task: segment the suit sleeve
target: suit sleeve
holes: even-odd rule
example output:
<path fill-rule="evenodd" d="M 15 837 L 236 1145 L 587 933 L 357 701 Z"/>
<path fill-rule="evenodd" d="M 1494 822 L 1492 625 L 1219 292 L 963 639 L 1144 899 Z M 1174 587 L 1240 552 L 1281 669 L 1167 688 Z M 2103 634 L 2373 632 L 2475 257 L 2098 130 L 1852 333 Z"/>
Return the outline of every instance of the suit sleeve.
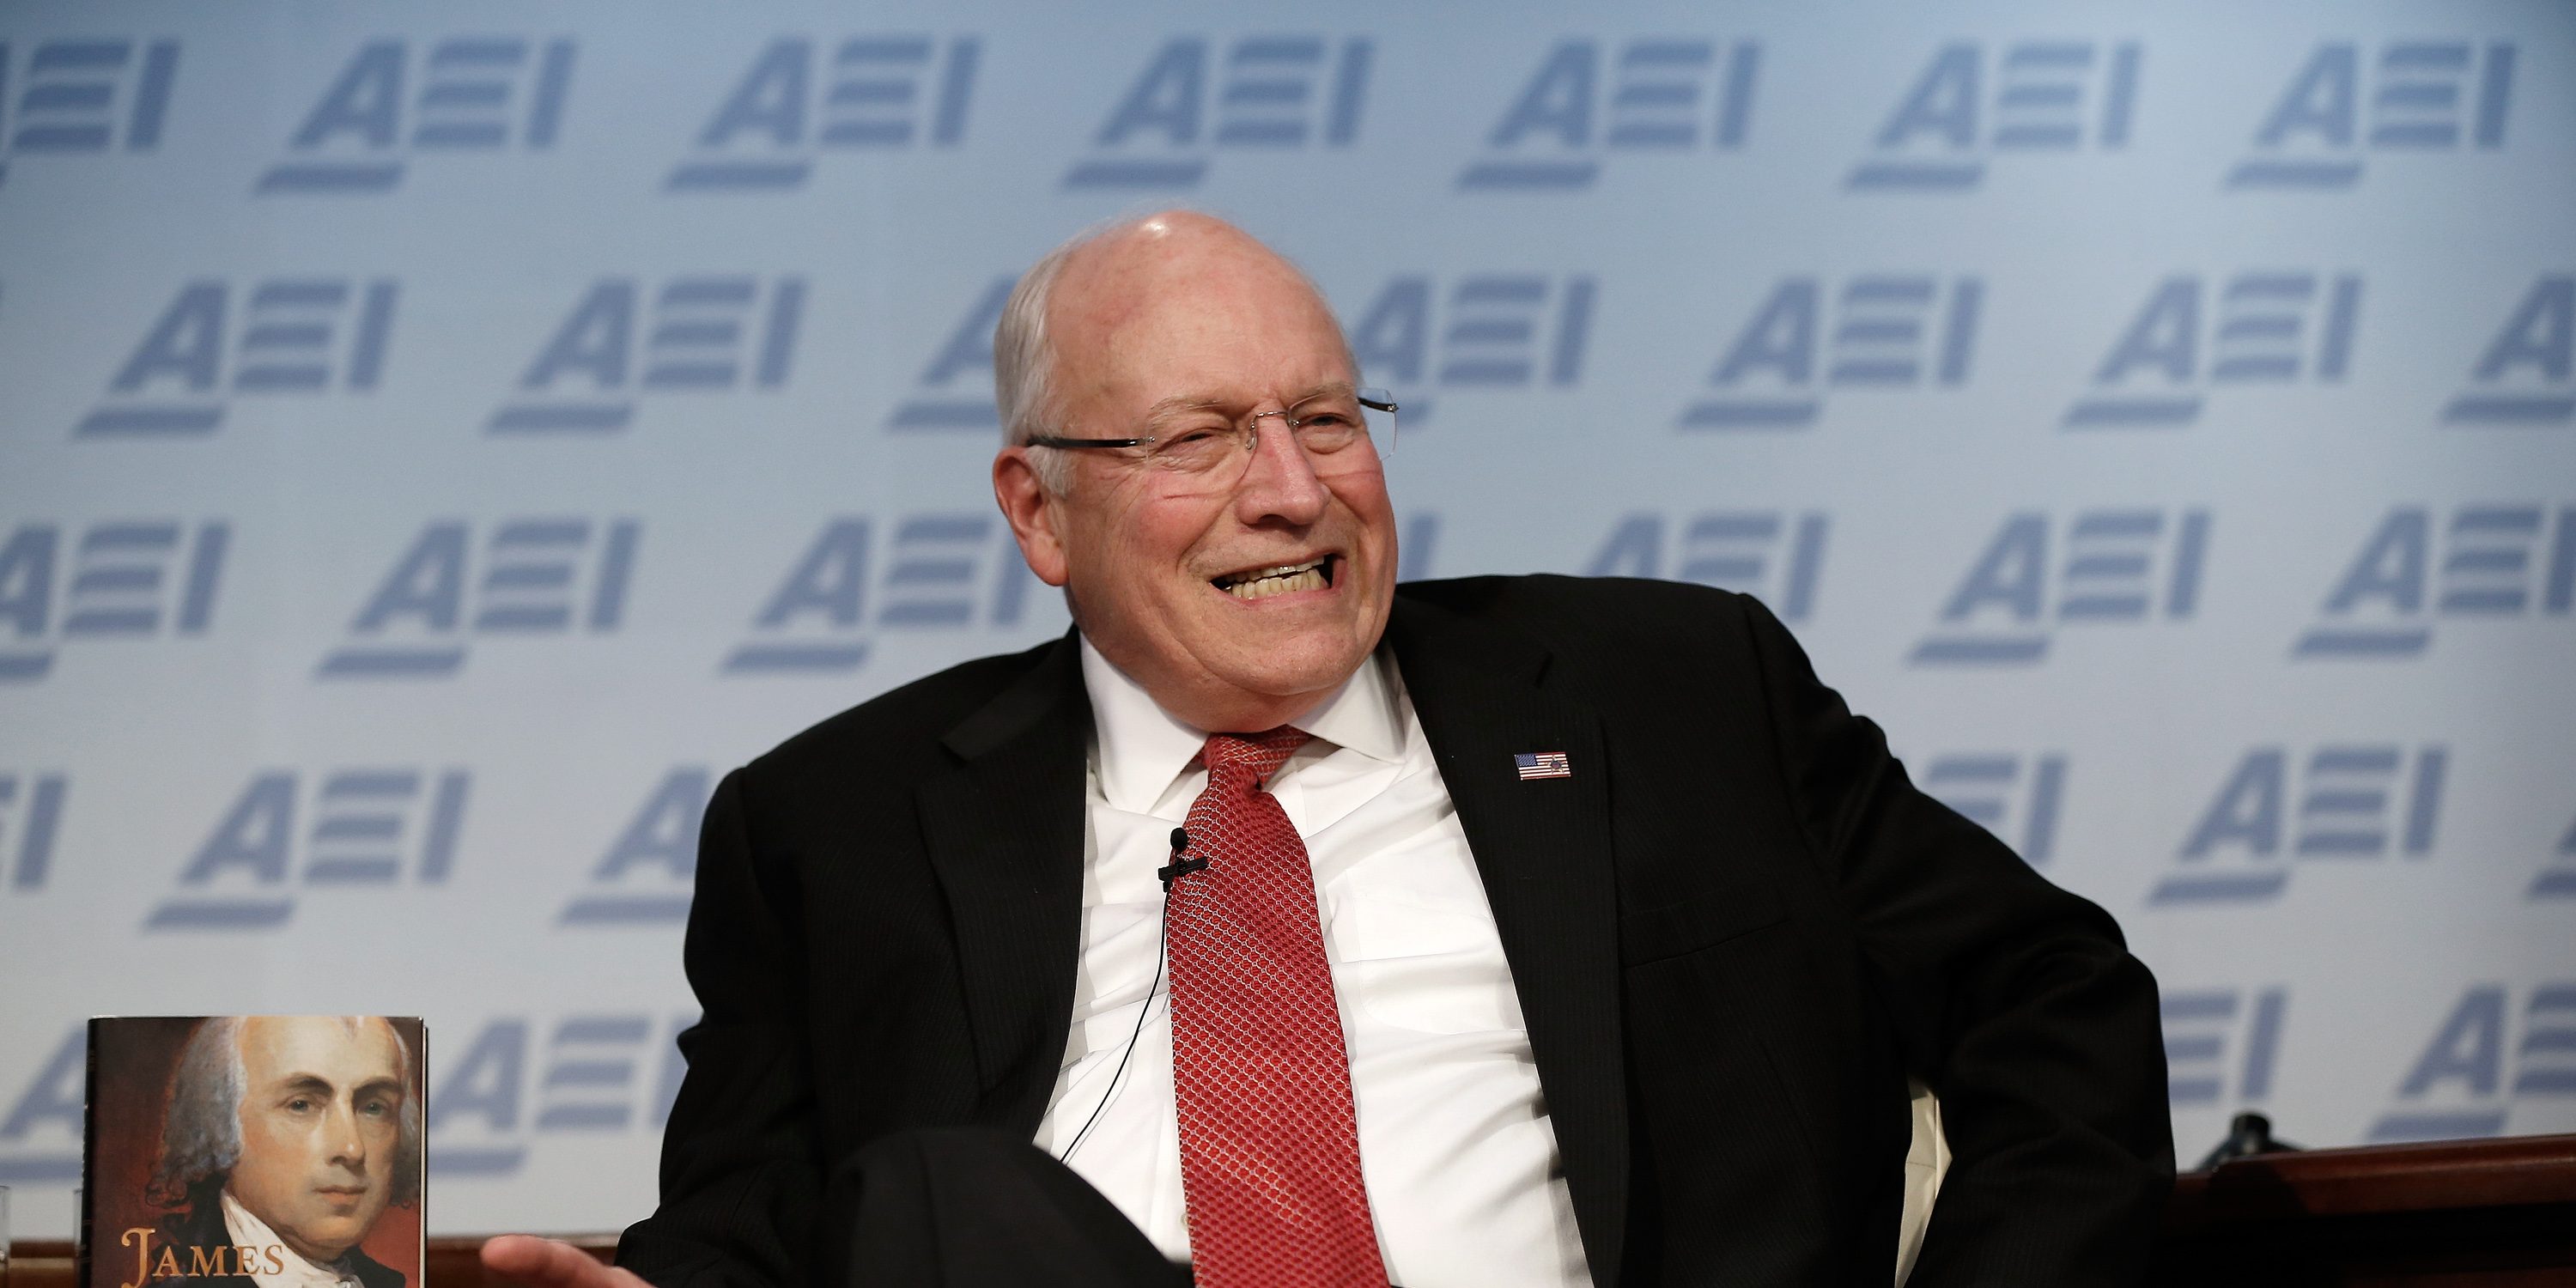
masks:
<path fill-rule="evenodd" d="M 1955 1285 L 2119 1285 L 2139 1282 L 2174 1170 L 2156 985 L 2102 909 L 2047 882 L 1993 836 L 1913 787 L 1874 723 L 1856 716 L 1818 678 L 1785 627 L 1748 599 L 1749 625 L 1783 773 L 1814 853 L 1838 885 L 1869 971 L 1894 1013 L 1907 1065 L 1939 1096 L 1953 1163 L 1942 1184 L 1909 1288 Z"/>
<path fill-rule="evenodd" d="M 662 1288 L 780 1288 L 803 1281 L 821 1178 L 814 1143 L 819 1136 L 804 1028 L 803 954 L 790 873 L 762 870 L 753 843 L 745 770 L 735 770 L 718 785 L 702 825 L 695 894 L 686 930 L 685 969 L 702 1009 L 701 1020 L 678 1038 L 688 1068 L 664 1132 L 657 1212 L 625 1231 L 616 1260 Z"/>

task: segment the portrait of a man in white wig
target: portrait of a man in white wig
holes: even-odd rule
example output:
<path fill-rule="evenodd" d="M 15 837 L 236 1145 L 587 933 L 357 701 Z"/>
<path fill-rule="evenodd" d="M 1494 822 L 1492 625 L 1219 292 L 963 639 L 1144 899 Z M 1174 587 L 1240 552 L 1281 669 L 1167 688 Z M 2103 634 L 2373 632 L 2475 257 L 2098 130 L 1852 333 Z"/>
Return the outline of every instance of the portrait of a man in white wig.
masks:
<path fill-rule="evenodd" d="M 413 1094 L 415 1053 L 397 1028 L 380 1017 L 217 1017 L 200 1023 L 182 1050 L 171 1088 L 149 1197 L 172 1212 L 162 1222 L 144 1262 L 154 1281 L 256 1288 L 406 1288 L 407 1275 L 367 1255 L 360 1246 L 388 1207 L 418 1201 L 421 1150 L 420 1113 Z"/>

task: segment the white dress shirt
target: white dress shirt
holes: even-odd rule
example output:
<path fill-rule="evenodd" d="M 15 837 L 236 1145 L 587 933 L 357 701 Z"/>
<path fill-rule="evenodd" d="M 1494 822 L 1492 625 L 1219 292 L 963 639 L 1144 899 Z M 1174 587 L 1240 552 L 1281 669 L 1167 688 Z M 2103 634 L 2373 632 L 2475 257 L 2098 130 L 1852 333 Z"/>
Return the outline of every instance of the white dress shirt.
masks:
<path fill-rule="evenodd" d="M 325 1265 L 308 1260 L 286 1244 L 265 1221 L 239 1202 L 227 1188 L 221 1192 L 220 1203 L 226 1226 L 236 1247 L 261 1249 L 261 1256 L 245 1259 L 242 1272 L 261 1288 L 364 1288 L 345 1255 L 337 1262 Z M 268 1268 L 272 1250 L 282 1265 L 282 1270 L 272 1273 Z"/>
<path fill-rule="evenodd" d="M 1293 725 L 1314 736 L 1273 776 L 1271 790 L 1306 845 L 1318 890 L 1322 931 L 1351 1068 L 1361 1165 L 1385 1268 L 1402 1288 L 1558 1288 L 1591 1283 L 1510 970 L 1465 836 L 1391 656 L 1381 653 Z M 1173 1260 L 1187 1259 L 1189 1242 L 1173 1086 L 1167 990 L 1156 969 L 1164 896 L 1154 871 L 1169 861 L 1169 837 L 1207 781 L 1198 757 L 1206 735 L 1171 718 L 1084 639 L 1080 655 L 1096 725 L 1088 788 L 1082 943 L 1070 1037 L 1038 1145 L 1067 1163 L 1113 1202 Z"/>

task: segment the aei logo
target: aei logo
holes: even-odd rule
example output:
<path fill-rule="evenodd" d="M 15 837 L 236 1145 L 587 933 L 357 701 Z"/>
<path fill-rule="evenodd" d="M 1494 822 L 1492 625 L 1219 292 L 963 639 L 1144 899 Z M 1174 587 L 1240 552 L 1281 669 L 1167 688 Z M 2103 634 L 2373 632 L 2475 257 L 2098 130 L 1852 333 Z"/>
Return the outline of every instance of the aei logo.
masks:
<path fill-rule="evenodd" d="M 1989 47 L 1972 41 L 1944 44 L 1902 96 L 1873 139 L 1871 153 L 1849 173 L 1845 186 L 1855 192 L 1957 192 L 1973 190 L 1984 183 L 1991 159 L 2022 154 L 2121 150 L 2128 143 L 2135 113 L 2141 52 L 2138 43 L 2034 40 Z"/>
<path fill-rule="evenodd" d="M 431 521 L 396 561 L 350 623 L 351 641 L 327 654 L 316 671 L 318 680 L 444 678 L 461 671 L 470 639 L 607 634 L 620 628 L 642 533 L 640 520 L 599 521 L 569 516 L 510 519 L 491 523 L 478 544 L 473 523 L 461 520 Z"/>
<path fill-rule="evenodd" d="M 154 151 L 162 138 L 179 60 L 179 43 L 169 39 L 142 41 L 125 38 L 71 38 L 46 40 L 0 40 L 0 182 L 18 160 L 30 157 Z"/>
<path fill-rule="evenodd" d="M 2526 990 L 2498 983 L 2471 984 L 2441 1023 L 2399 1085 L 2395 1105 L 2374 1122 L 2367 1139 L 2378 1142 L 2496 1136 L 2504 1133 L 2516 1106 L 2576 1097 L 2576 981 L 2536 982 Z"/>
<path fill-rule="evenodd" d="M 2433 854 L 2449 760 L 2448 748 L 2434 743 L 2412 749 L 2396 745 L 2335 744 L 2316 747 L 2302 758 L 2279 746 L 2250 749 L 2218 790 L 2180 847 L 2180 869 L 2158 881 L 2148 899 L 2152 905 L 2177 905 L 2267 901 L 2282 894 L 2291 873 L 2283 858 L 2331 860 L 2341 865 L 2396 856 L 2421 861 Z"/>
<path fill-rule="evenodd" d="M 580 298 L 521 375 L 516 398 L 497 409 L 485 425 L 494 434 L 599 433 L 622 431 L 631 424 L 645 395 L 782 389 L 788 382 L 806 294 L 806 279 L 788 274 L 768 281 L 749 274 L 675 277 L 657 285 L 631 277 L 601 278 Z"/>
<path fill-rule="evenodd" d="M 1093 152 L 1068 168 L 1061 182 L 1067 189 L 1132 191 L 1183 190 L 1201 183 L 1218 152 L 1241 150 L 1268 152 L 1349 147 L 1359 136 L 1374 46 L 1368 38 L 1298 34 L 1245 37 L 1220 46 L 1200 37 L 1178 37 L 1163 44 L 1112 108 L 1093 139 Z"/>
<path fill-rule="evenodd" d="M 2463 505 L 2445 516 L 2430 507 L 2402 506 L 2392 509 L 2369 535 L 2322 602 L 2319 623 L 2301 635 L 2291 651 L 2294 658 L 2361 659 L 2414 658 L 2428 651 L 2436 621 L 2528 621 L 2546 616 L 2565 618 L 2576 605 L 2576 505 L 2519 504 Z"/>
<path fill-rule="evenodd" d="M 1941 607 L 1937 626 L 1909 654 L 1910 665 L 2023 665 L 2044 661 L 2058 627 L 2189 620 L 2196 612 L 2212 522 L 2207 510 L 2168 511 L 2152 508 L 2082 511 L 2059 525 L 2044 512 L 2010 514 Z"/>
<path fill-rule="evenodd" d="M 974 37 L 935 38 L 916 34 L 857 35 L 829 45 L 798 37 L 777 39 L 759 53 L 692 140 L 692 152 L 669 172 L 663 187 L 670 192 L 775 192 L 801 188 L 827 153 L 898 152 L 918 148 L 955 149 L 964 139 L 980 56 L 980 42 Z"/>
<path fill-rule="evenodd" d="M 691 901 L 701 823 L 714 788 L 714 775 L 704 765 L 673 767 L 655 783 L 636 812 L 608 846 L 585 886 L 559 913 L 556 924 L 570 926 L 680 925 L 685 922 Z"/>
<path fill-rule="evenodd" d="M 532 1150 L 549 1138 L 655 1133 L 666 1123 L 686 1067 L 675 1043 L 676 1035 L 697 1021 L 695 1015 L 661 1016 L 639 1011 L 566 1014 L 550 1024 L 533 1015 L 514 1014 L 489 1017 L 462 1046 L 462 1056 L 446 1057 L 459 1046 L 442 1042 L 434 1051 L 429 1110 L 425 1119 L 430 1175 L 436 1180 L 463 1180 L 512 1177 L 524 1167 Z"/>
<path fill-rule="evenodd" d="M 2509 114 L 2517 48 L 2508 42 L 2488 43 L 2482 51 L 2465 41 L 2394 41 L 2368 51 L 2353 41 L 2320 43 L 2290 79 L 2253 134 L 2251 154 L 2228 171 L 2224 186 L 2231 190 L 2337 190 L 2355 187 L 2363 175 L 2365 155 L 2455 151 L 2465 143 L 2483 151 L 2502 148 Z"/>
<path fill-rule="evenodd" d="M 231 536 L 231 525 L 221 520 L 201 520 L 192 527 L 176 519 L 101 521 L 84 526 L 43 522 L 22 523 L 0 538 L 0 684 L 41 680 L 52 670 L 62 646 L 90 640 L 204 636 L 211 624 Z"/>
<path fill-rule="evenodd" d="M 266 771 L 255 774 L 178 874 L 179 891 L 157 903 L 143 924 L 146 931 L 271 931 L 284 928 L 295 910 L 297 891 L 444 884 L 454 868 L 471 780 L 464 769 L 426 770 L 414 767 L 369 767 L 320 772 Z"/>
<path fill-rule="evenodd" d="M 561 38 L 540 43 L 517 36 L 474 36 L 416 42 L 390 38 L 366 43 L 328 85 L 288 141 L 288 159 L 264 171 L 254 189 L 257 194 L 382 194 L 398 188 L 413 159 L 467 152 L 546 151 L 556 142 L 567 99 L 574 61 L 573 42 Z"/>
<path fill-rule="evenodd" d="M 1732 511 L 1668 517 L 1658 512 L 1634 513 L 1619 520 L 1584 569 L 1586 575 L 1662 578 L 1714 586 L 1754 596 L 1785 622 L 1801 623 L 1814 611 L 1830 527 L 1830 518 L 1823 512 Z"/>
<path fill-rule="evenodd" d="M 185 283 L 110 379 L 105 400 L 74 427 L 76 437 L 208 435 L 222 424 L 232 395 L 371 394 L 381 378 L 394 317 L 398 286 L 392 279 L 266 278 L 240 287 L 217 278 Z"/>
<path fill-rule="evenodd" d="M 2362 280 L 2356 273 L 2327 276 L 2308 271 L 2244 272 L 2222 281 L 2191 275 L 2172 276 L 2157 286 L 2095 370 L 2091 391 L 2068 407 L 2061 424 L 2068 429 L 2164 428 L 2194 423 L 2213 389 L 2248 385 L 2340 382 L 2348 373 L 2362 296 Z"/>
<path fill-rule="evenodd" d="M 1683 429 L 1796 429 L 1815 422 L 1828 390 L 1915 390 L 1934 385 L 1953 389 L 1967 382 L 1984 288 L 1979 278 L 1890 274 L 1852 277 L 1828 292 L 1826 280 L 1813 275 L 1784 278 L 1735 334 L 1708 378 L 1713 393 L 1683 410 L 1677 423 Z"/>
<path fill-rule="evenodd" d="M 1461 274 L 1444 281 L 1430 274 L 1397 274 L 1376 292 L 1349 330 L 1353 353 L 1367 381 L 1390 388 L 1398 396 L 1402 429 L 1409 434 L 1426 426 L 1434 410 L 1434 393 L 1569 388 L 1580 384 L 1599 287 L 1594 275 L 1503 272 Z"/>
<path fill-rule="evenodd" d="M 726 675 L 839 674 L 863 667 L 882 631 L 1008 629 L 1022 624 L 1032 588 L 1043 589 L 1020 556 L 1006 526 L 990 513 L 913 514 L 879 527 L 866 515 L 831 519 L 794 560 L 754 617 L 748 639 L 731 651 L 720 668 Z M 888 538 L 881 561 L 874 544 L 881 532 Z"/>
<path fill-rule="evenodd" d="M 1761 59 L 1759 43 L 1688 37 L 1648 37 L 1608 45 L 1595 39 L 1567 39 L 1551 47 L 1488 132 L 1481 155 L 1462 169 L 1455 183 L 1459 191 L 1480 193 L 1581 190 L 1595 184 L 1608 160 L 1619 156 L 1685 156 L 1740 152 L 1748 138 Z"/>

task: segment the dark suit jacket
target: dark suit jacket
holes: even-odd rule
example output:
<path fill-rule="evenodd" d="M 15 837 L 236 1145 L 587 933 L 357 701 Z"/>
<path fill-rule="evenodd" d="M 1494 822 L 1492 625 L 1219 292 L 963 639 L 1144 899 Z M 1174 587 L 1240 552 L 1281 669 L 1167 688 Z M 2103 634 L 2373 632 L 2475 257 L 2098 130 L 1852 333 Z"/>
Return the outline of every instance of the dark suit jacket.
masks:
<path fill-rule="evenodd" d="M 1750 598 L 1670 583 L 1527 577 L 1401 586 L 1387 636 L 1474 853 L 1514 976 L 1590 1268 L 1599 1284 L 1888 1284 L 1896 1245 L 1909 1071 L 1940 1094 L 1953 1157 L 1913 1284 L 2116 1284 L 2136 1281 L 2173 1170 L 2155 987 L 2103 911 L 2048 884 L 1987 833 L 1912 788 L 1875 727 L 1820 684 L 1785 629 Z M 798 1284 L 827 1166 L 887 1132 L 976 1124 L 1035 1134 L 1067 1039 L 1078 952 L 1089 710 L 1071 637 L 1020 655 L 977 660 L 891 692 L 802 733 L 722 782 L 705 822 L 685 958 L 705 1019 L 680 1039 L 690 1067 L 666 1131 L 659 1211 L 627 1232 L 618 1259 L 666 1288 Z M 1571 778 L 1521 782 L 1514 754 L 1565 751 Z"/>

